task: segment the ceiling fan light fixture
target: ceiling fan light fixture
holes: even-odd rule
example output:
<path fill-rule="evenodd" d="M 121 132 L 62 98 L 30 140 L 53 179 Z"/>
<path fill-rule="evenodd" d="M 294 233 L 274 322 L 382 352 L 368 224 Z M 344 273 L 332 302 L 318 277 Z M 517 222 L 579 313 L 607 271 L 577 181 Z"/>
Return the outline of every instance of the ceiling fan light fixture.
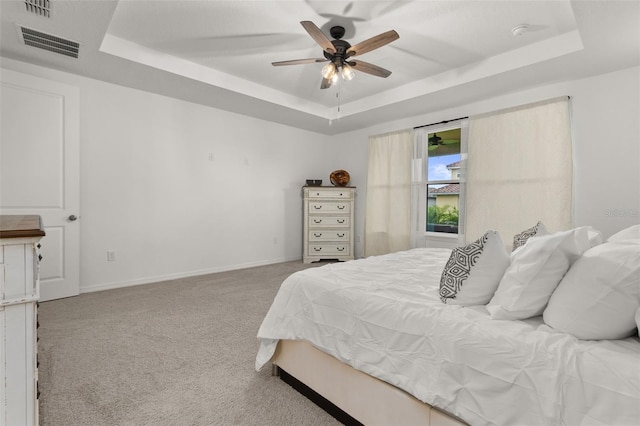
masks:
<path fill-rule="evenodd" d="M 353 69 L 350 65 L 346 64 L 345 63 L 342 67 L 341 74 L 343 79 L 348 81 L 352 80 L 355 75 L 355 73 Z"/>
<path fill-rule="evenodd" d="M 338 81 L 341 76 L 343 80 L 350 81 L 355 75 L 354 66 L 360 72 L 383 78 L 388 77 L 392 72 L 376 65 L 359 60 L 349 61 L 352 56 L 358 56 L 386 45 L 400 38 L 395 29 L 377 35 L 354 45 L 341 39 L 345 33 L 344 27 L 338 26 L 331 27 L 330 33 L 334 40 L 329 40 L 319 27 L 310 21 L 300 21 L 301 25 L 313 39 L 323 50 L 323 58 L 312 58 L 272 62 L 273 66 L 305 64 L 330 61 L 320 70 L 323 78 L 320 89 L 326 89 Z"/>
<path fill-rule="evenodd" d="M 329 80 L 333 79 L 333 77 L 337 75 L 337 70 L 335 65 L 331 62 L 330 62 L 323 66 L 321 73 L 323 77 L 324 78 Z"/>

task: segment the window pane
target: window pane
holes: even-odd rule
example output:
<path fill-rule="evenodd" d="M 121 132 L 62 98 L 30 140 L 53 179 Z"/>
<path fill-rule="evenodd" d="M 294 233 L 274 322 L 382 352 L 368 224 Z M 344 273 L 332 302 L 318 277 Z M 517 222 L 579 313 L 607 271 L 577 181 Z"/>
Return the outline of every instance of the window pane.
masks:
<path fill-rule="evenodd" d="M 461 157 L 460 152 L 461 128 L 428 134 L 428 160 L 427 181 L 459 179 L 459 169 L 455 163 L 459 163 Z"/>
<path fill-rule="evenodd" d="M 426 231 L 431 232 L 458 233 L 459 197 L 459 183 L 451 184 L 431 184 L 427 185 L 427 222 Z"/>
<path fill-rule="evenodd" d="M 459 180 L 460 176 L 460 170 L 459 165 L 461 157 L 459 153 L 458 154 L 435 157 L 429 157 L 428 160 L 427 181 L 429 182 L 440 181 Z"/>

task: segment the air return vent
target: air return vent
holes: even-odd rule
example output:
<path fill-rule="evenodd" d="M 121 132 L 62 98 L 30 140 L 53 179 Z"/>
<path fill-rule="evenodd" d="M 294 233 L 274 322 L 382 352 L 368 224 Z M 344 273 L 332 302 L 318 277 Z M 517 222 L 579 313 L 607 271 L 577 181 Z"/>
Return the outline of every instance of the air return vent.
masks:
<path fill-rule="evenodd" d="M 24 0 L 26 11 L 41 16 L 45 17 L 50 18 L 50 0 Z"/>
<path fill-rule="evenodd" d="M 78 58 L 80 46 L 78 42 L 73 41 L 25 27 L 19 26 L 19 31 L 20 35 L 23 40 L 25 45 L 36 47 L 56 53 L 74 58 Z"/>

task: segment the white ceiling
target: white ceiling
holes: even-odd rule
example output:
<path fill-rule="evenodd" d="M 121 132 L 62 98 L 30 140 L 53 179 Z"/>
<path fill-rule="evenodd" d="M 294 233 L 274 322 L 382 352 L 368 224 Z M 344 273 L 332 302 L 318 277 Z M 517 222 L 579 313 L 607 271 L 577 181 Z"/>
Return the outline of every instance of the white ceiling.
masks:
<path fill-rule="evenodd" d="M 440 110 L 458 104 L 562 80 L 580 78 L 640 64 L 640 1 L 516 1 L 329 1 L 307 0 L 270 1 L 166 0 L 50 0 L 50 18 L 27 12 L 24 0 L 0 0 L 1 35 L 0 52 L 2 56 L 249 115 L 330 135 L 357 129 L 383 121 Z M 393 71 L 386 79 L 359 72 L 353 80 L 322 91 L 320 87 L 322 63 L 277 67 L 270 66 L 273 61 L 322 57 L 322 50 L 300 25 L 301 20 L 311 20 L 329 36 L 329 27 L 340 24 L 347 29 L 344 39 L 354 44 L 394 28 L 401 38 L 388 45 L 362 55 L 361 59 Z M 81 43 L 78 60 L 24 45 L 18 35 L 17 24 Z M 512 27 L 528 23 L 529 31 L 520 37 L 512 35 Z"/>

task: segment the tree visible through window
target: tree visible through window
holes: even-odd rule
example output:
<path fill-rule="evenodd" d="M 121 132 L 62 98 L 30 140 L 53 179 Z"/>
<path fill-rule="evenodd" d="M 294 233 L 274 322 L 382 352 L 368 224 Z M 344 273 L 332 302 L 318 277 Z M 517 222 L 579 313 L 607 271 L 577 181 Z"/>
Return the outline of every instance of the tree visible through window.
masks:
<path fill-rule="evenodd" d="M 426 207 L 427 211 L 426 220 L 426 232 L 458 233 L 460 201 L 460 172 L 461 150 L 461 129 L 457 128 L 428 134 L 428 160 L 426 166 Z"/>

